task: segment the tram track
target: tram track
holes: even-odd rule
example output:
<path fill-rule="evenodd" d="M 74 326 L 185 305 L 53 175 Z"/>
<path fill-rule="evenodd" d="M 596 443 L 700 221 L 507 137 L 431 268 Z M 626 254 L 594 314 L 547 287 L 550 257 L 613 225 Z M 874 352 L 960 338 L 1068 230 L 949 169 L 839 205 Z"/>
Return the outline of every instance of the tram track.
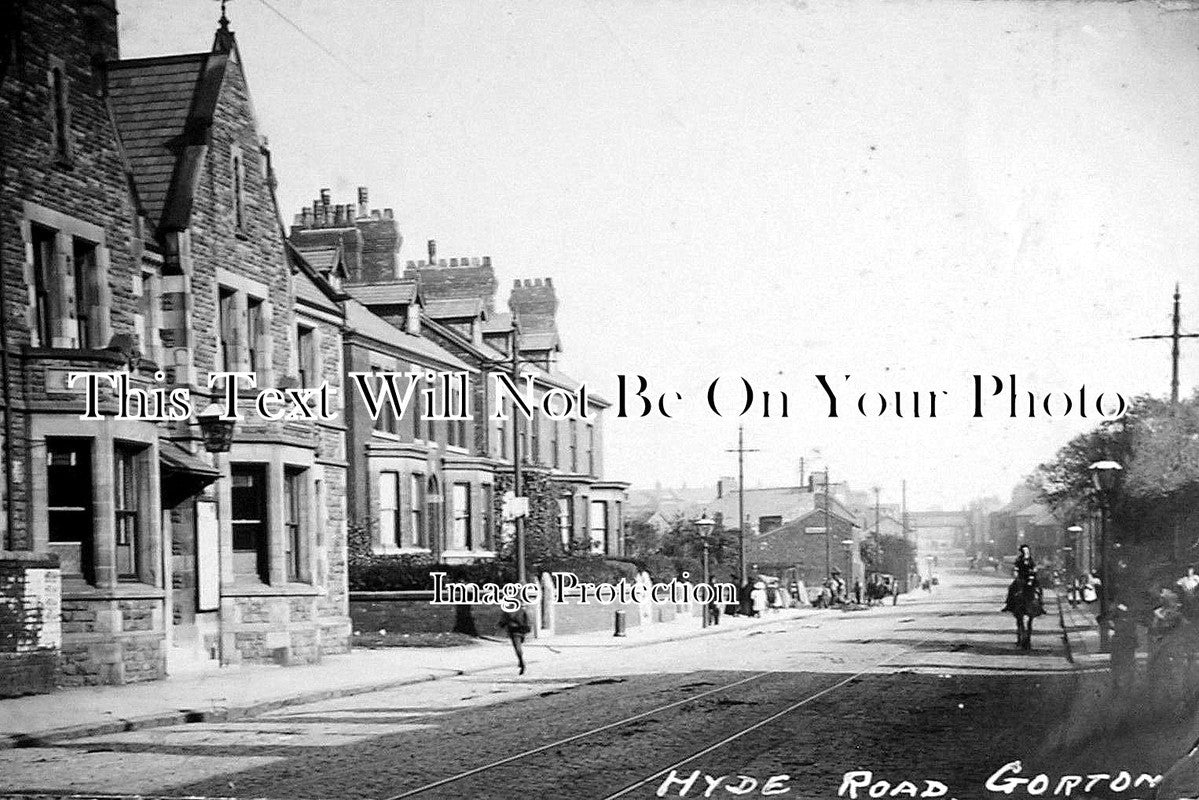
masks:
<path fill-rule="evenodd" d="M 665 712 L 735 688 L 744 687 L 772 676 L 784 675 L 786 671 L 772 670 L 759 673 L 575 734 L 412 788 L 379 800 L 405 800 L 470 779 L 499 768 L 510 766 L 555 749 L 659 715 Z M 939 628 L 923 639 L 906 648 L 816 691 L 810 693 L 781 709 L 740 728 L 734 732 L 612 793 L 603 796 L 603 800 L 616 800 L 644 787 L 674 770 L 738 740 L 803 707 L 857 681 L 895 660 L 917 650 L 944 630 Z"/>

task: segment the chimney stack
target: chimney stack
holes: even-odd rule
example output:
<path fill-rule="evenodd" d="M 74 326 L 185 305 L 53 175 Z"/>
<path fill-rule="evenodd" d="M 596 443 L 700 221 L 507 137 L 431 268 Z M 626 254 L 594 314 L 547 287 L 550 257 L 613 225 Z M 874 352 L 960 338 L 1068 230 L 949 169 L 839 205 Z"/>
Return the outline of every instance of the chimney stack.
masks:
<path fill-rule="evenodd" d="M 368 200 L 368 189 L 364 186 L 359 186 L 357 190 L 358 209 L 357 214 L 358 218 L 364 218 L 369 215 Z"/>
<path fill-rule="evenodd" d="M 432 265 L 436 263 L 436 253 L 437 251 L 436 240 L 430 239 L 427 244 L 428 251 L 429 263 Z"/>
<path fill-rule="evenodd" d="M 330 204 L 330 189 L 326 188 L 322 188 L 320 191 L 320 202 L 322 206 L 327 208 Z"/>

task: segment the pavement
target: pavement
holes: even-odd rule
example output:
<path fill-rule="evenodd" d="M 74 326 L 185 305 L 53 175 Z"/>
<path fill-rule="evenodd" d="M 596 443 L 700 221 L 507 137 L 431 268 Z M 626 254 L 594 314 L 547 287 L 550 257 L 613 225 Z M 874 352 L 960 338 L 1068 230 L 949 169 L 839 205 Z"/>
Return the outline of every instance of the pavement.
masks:
<path fill-rule="evenodd" d="M 418 656 L 437 678 L 270 710 L 237 720 L 201 721 L 46 742 L 0 751 L 0 797 L 228 797 L 369 800 L 405 797 L 514 799 L 536 794 L 593 798 L 650 797 L 672 768 L 765 783 L 788 774 L 794 796 L 833 797 L 846 771 L 868 769 L 883 780 L 943 780 L 960 800 L 981 796 L 986 776 L 1013 760 L 1023 760 L 1027 773 L 1080 774 L 1112 768 L 1162 774 L 1190 747 L 1159 726 L 1116 726 L 1106 673 L 1069 663 L 1060 612 L 1039 620 L 1030 651 L 1016 649 L 1013 619 L 1000 611 L 1004 580 L 957 572 L 932 591 L 904 595 L 899 604 L 846 612 L 802 609 L 752 620 L 733 620 L 704 632 L 693 619 L 631 631 L 626 641 L 609 634 L 545 639 L 528 647 L 529 672 L 517 676 L 509 646 L 489 642 L 461 648 L 367 652 L 329 663 L 355 664 L 356 679 L 324 673 L 330 683 L 309 688 L 335 693 L 360 688 L 370 678 L 360 670 L 412 668 Z M 300 667 L 238 670 L 287 678 L 290 689 Z M 44 712 L 61 718 L 75 704 L 58 701 Z"/>
<path fill-rule="evenodd" d="M 515 669 L 511 645 L 505 640 L 481 639 L 477 644 L 454 647 L 408 647 L 353 650 L 350 654 L 327 656 L 318 664 L 293 666 L 247 665 L 135 684 L 62 689 L 53 693 L 0 700 L 0 749 L 31 746 L 89 736 L 190 723 L 234 721 L 282 708 L 459 676 Z M 750 629 L 815 614 L 833 615 L 846 612 L 798 608 L 769 612 L 761 618 L 723 616 L 720 625 L 703 628 L 698 617 L 679 615 L 674 621 L 629 627 L 626 637 L 616 637 L 608 631 L 530 639 L 526 643 L 526 659 L 533 664 L 541 653 L 584 648 L 625 649 Z"/>
<path fill-rule="evenodd" d="M 1099 628 L 1096 616 L 1098 609 L 1098 603 L 1072 605 L 1067 601 L 1064 592 L 1050 591 L 1056 599 L 1059 621 L 1062 628 L 1067 658 L 1073 663 L 1079 666 L 1108 666 L 1108 655 L 1103 653 L 1100 648 Z"/>

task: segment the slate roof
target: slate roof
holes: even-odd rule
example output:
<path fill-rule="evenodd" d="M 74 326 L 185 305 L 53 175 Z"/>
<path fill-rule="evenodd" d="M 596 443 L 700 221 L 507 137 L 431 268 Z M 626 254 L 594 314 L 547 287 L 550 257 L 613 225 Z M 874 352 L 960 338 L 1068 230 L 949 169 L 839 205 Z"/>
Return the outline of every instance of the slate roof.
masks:
<path fill-rule="evenodd" d="M 297 249 L 312 266 L 319 271 L 330 271 L 337 265 L 340 251 L 339 247 L 315 247 L 311 248 L 297 247 Z"/>
<path fill-rule="evenodd" d="M 483 334 L 496 334 L 500 333 L 507 334 L 510 332 L 512 325 L 512 316 L 511 312 L 498 312 L 490 315 L 483 323 Z"/>
<path fill-rule="evenodd" d="M 408 304 L 416 299 L 418 294 L 416 281 L 408 280 L 381 284 L 364 284 L 345 286 L 345 291 L 361 303 L 366 305 Z"/>
<path fill-rule="evenodd" d="M 539 331 L 541 332 L 528 333 L 520 332 L 519 337 L 521 351 L 538 351 L 561 350 L 560 340 L 557 333 L 553 331 Z"/>
<path fill-rule="evenodd" d="M 305 273 L 297 273 L 294 281 L 295 293 L 297 301 L 303 301 L 310 305 L 335 313 L 339 313 L 338 306 L 329 299 L 313 282 Z"/>
<path fill-rule="evenodd" d="M 176 174 L 182 167 L 181 156 L 187 146 L 203 144 L 211 121 L 228 57 L 222 53 L 198 53 L 108 62 L 107 85 L 109 103 L 133 176 L 140 201 L 150 223 L 157 227 L 164 222 L 172 205 L 172 194 L 184 191 L 185 176 Z M 190 196 L 174 211 L 185 216 L 190 212 Z"/>
<path fill-rule="evenodd" d="M 449 299 L 430 300 L 425 303 L 425 313 L 434 320 L 474 318 L 486 315 L 483 300 L 477 297 L 473 298 Z"/>
<path fill-rule="evenodd" d="M 392 325 L 374 314 L 366 306 L 351 298 L 345 304 L 347 326 L 355 332 L 383 344 L 391 345 L 412 354 L 425 357 L 456 370 L 469 371 L 477 371 L 452 353 L 424 337 L 410 334 Z"/>
<path fill-rule="evenodd" d="M 815 510 L 823 510 L 823 492 L 811 492 L 800 486 L 787 486 L 756 489 L 746 488 L 744 492 L 744 509 L 752 524 L 757 524 L 758 518 L 765 516 L 779 516 L 786 523 L 799 519 Z M 726 519 L 737 520 L 739 495 L 735 489 L 705 504 L 709 514 L 721 513 Z M 850 521 L 854 521 L 854 515 L 832 496 L 829 506 L 831 515 Z"/>

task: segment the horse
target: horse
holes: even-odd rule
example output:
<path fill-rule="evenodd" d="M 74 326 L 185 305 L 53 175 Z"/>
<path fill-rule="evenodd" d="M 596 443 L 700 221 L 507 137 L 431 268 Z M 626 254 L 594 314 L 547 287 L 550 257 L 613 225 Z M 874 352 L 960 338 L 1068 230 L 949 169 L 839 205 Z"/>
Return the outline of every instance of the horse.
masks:
<path fill-rule="evenodd" d="M 1007 602 L 1002 610 L 1010 613 L 1016 618 L 1017 634 L 1017 647 L 1024 650 L 1031 650 L 1031 642 L 1033 619 L 1044 614 L 1041 588 L 1033 581 L 1022 582 L 1014 580 L 1008 590 Z"/>

